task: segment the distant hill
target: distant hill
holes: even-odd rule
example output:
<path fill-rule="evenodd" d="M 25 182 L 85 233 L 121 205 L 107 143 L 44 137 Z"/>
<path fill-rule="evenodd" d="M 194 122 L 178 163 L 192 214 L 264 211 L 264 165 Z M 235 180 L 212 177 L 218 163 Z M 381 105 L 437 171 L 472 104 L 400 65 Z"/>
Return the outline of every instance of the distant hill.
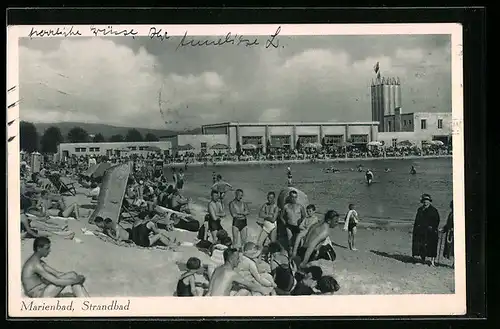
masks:
<path fill-rule="evenodd" d="M 61 122 L 57 123 L 33 123 L 41 136 L 46 129 L 52 126 L 58 127 L 65 138 L 70 130 L 75 127 L 81 127 L 89 133 L 94 135 L 100 133 L 107 139 L 113 135 L 120 134 L 125 137 L 129 129 L 133 129 L 133 127 L 122 127 L 102 124 L 75 122 Z M 201 134 L 201 128 L 185 131 L 179 131 L 155 129 L 141 128 L 135 128 L 144 136 L 149 133 L 151 133 L 158 137 L 183 134 Z"/>

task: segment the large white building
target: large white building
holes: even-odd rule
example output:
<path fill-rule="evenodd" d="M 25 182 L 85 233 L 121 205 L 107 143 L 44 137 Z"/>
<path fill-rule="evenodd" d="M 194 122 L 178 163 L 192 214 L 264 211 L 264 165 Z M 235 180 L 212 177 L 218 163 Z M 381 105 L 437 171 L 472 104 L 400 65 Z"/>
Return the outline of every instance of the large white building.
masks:
<path fill-rule="evenodd" d="M 58 156 L 60 160 L 74 155 L 78 156 L 85 155 L 104 156 L 102 155 L 120 157 L 120 156 L 133 154 L 144 155 L 144 156 L 152 152 L 161 152 L 165 154 L 171 154 L 172 146 L 169 141 L 159 141 L 155 142 L 146 141 L 142 142 L 103 142 L 95 143 L 97 142 L 74 143 L 61 143 L 58 147 Z"/>
<path fill-rule="evenodd" d="M 439 140 L 447 145 L 451 143 L 452 129 L 452 112 L 424 112 L 402 113 L 397 108 L 394 115 L 388 115 L 384 116 L 384 124 L 388 129 L 384 132 L 378 133 L 379 141 L 383 141 L 387 145 L 394 145 L 402 141 L 407 140 L 412 142 L 419 146 L 423 143 L 435 140 Z"/>
<path fill-rule="evenodd" d="M 223 143 L 229 146 L 231 151 L 236 150 L 238 141 L 241 147 L 246 144 L 252 144 L 256 146 L 264 152 L 267 152 L 267 146 L 294 149 L 299 138 L 301 144 L 310 143 L 321 143 L 323 140 L 325 144 L 339 144 L 346 141 L 349 141 L 356 145 L 363 145 L 378 139 L 378 128 L 379 122 L 307 122 L 285 123 L 276 122 L 262 123 L 252 123 L 227 122 L 223 123 L 213 124 L 202 126 L 202 134 L 206 136 L 218 136 L 217 143 Z"/>

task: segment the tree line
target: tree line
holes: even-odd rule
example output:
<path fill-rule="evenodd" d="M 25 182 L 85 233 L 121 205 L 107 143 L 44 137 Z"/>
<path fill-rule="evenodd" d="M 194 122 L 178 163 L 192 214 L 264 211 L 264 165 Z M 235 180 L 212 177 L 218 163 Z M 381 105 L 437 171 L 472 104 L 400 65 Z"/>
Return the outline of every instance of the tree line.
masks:
<path fill-rule="evenodd" d="M 65 137 L 57 126 L 52 126 L 48 128 L 41 135 L 37 130 L 33 123 L 25 121 L 20 121 L 20 149 L 29 152 L 39 151 L 43 153 L 57 153 L 57 148 L 60 143 L 67 142 L 71 143 L 90 142 L 130 142 L 153 141 L 158 141 L 157 136 L 151 133 L 147 133 L 144 137 L 137 129 L 129 129 L 126 135 L 116 134 L 111 136 L 106 140 L 104 136 L 100 133 L 91 136 L 86 130 L 80 127 L 73 127 Z"/>

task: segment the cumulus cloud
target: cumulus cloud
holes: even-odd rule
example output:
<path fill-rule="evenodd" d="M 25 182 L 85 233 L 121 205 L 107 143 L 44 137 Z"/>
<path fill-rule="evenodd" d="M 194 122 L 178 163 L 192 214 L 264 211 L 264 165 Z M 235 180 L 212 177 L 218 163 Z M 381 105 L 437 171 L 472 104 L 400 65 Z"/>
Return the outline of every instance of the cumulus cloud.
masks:
<path fill-rule="evenodd" d="M 329 45 L 323 37 L 320 43 L 307 42 L 307 47 L 300 47 L 300 41 L 287 41 L 293 51 L 256 49 L 232 53 L 227 50 L 192 49 L 196 54 L 179 54 L 143 46 L 139 37 L 134 45 L 115 42 L 111 39 L 88 38 L 84 39 L 66 39 L 49 48 L 31 47 L 25 41 L 20 50 L 20 66 L 21 118 L 25 120 L 50 122 L 65 121 L 84 121 L 129 126 L 178 129 L 192 128 L 207 123 L 226 121 L 371 121 L 370 84 L 375 75 L 373 65 L 379 61 L 382 76 L 399 77 L 402 83 L 403 111 L 451 111 L 451 71 L 449 43 L 427 42 L 410 39 L 404 43 L 399 42 L 372 43 L 378 46 L 372 48 L 358 44 L 349 47 L 344 40 L 344 47 Z"/>

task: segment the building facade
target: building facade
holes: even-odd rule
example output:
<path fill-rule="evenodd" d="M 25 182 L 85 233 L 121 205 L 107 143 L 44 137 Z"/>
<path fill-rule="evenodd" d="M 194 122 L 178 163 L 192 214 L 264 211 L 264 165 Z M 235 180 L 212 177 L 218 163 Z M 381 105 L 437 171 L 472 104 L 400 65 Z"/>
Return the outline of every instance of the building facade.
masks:
<path fill-rule="evenodd" d="M 224 139 L 224 143 L 229 146 L 231 151 L 236 151 L 238 141 L 241 147 L 247 144 L 252 144 L 264 152 L 267 152 L 268 146 L 294 150 L 299 139 L 301 144 L 312 143 L 339 144 L 343 142 L 349 141 L 356 145 L 363 145 L 378 139 L 378 130 L 379 122 L 327 122 L 309 123 L 305 122 L 295 123 L 243 123 L 228 122 L 224 123 L 212 124 L 202 126 L 202 135 L 220 136 Z"/>
<path fill-rule="evenodd" d="M 167 136 L 159 137 L 159 139 L 163 141 L 167 141 L 171 144 L 172 148 L 172 155 L 187 153 L 193 153 L 197 154 L 201 153 L 208 154 L 212 154 L 216 152 L 224 152 L 225 150 L 219 148 L 215 149 L 213 147 L 217 145 L 227 145 L 227 138 L 225 135 L 217 134 L 210 135 L 200 134 L 195 135 L 183 135 Z"/>
<path fill-rule="evenodd" d="M 387 145 L 394 145 L 400 141 L 407 140 L 419 145 L 428 141 L 439 140 L 447 145 L 451 143 L 452 129 L 452 112 L 435 112 L 437 113 L 427 112 L 401 113 L 397 111 L 394 115 L 389 115 L 384 117 L 384 124 L 391 129 L 378 133 L 379 141 L 383 141 Z"/>
<path fill-rule="evenodd" d="M 97 143 L 93 142 L 81 143 L 61 143 L 58 147 L 58 154 L 60 160 L 74 155 L 79 156 L 85 155 L 104 156 L 114 156 L 119 157 L 125 155 L 137 154 L 146 156 L 150 153 L 159 151 L 167 155 L 171 153 L 172 146 L 169 141 L 164 141 L 150 142 L 144 141 L 146 142 L 101 142 Z"/>
<path fill-rule="evenodd" d="M 371 97 L 372 121 L 378 121 L 379 123 L 378 131 L 383 132 L 388 131 L 383 117 L 390 115 L 394 115 L 397 108 L 401 109 L 402 105 L 401 90 L 401 86 L 399 78 L 388 77 L 390 78 L 377 78 L 374 82 L 372 79 L 371 88 Z"/>

